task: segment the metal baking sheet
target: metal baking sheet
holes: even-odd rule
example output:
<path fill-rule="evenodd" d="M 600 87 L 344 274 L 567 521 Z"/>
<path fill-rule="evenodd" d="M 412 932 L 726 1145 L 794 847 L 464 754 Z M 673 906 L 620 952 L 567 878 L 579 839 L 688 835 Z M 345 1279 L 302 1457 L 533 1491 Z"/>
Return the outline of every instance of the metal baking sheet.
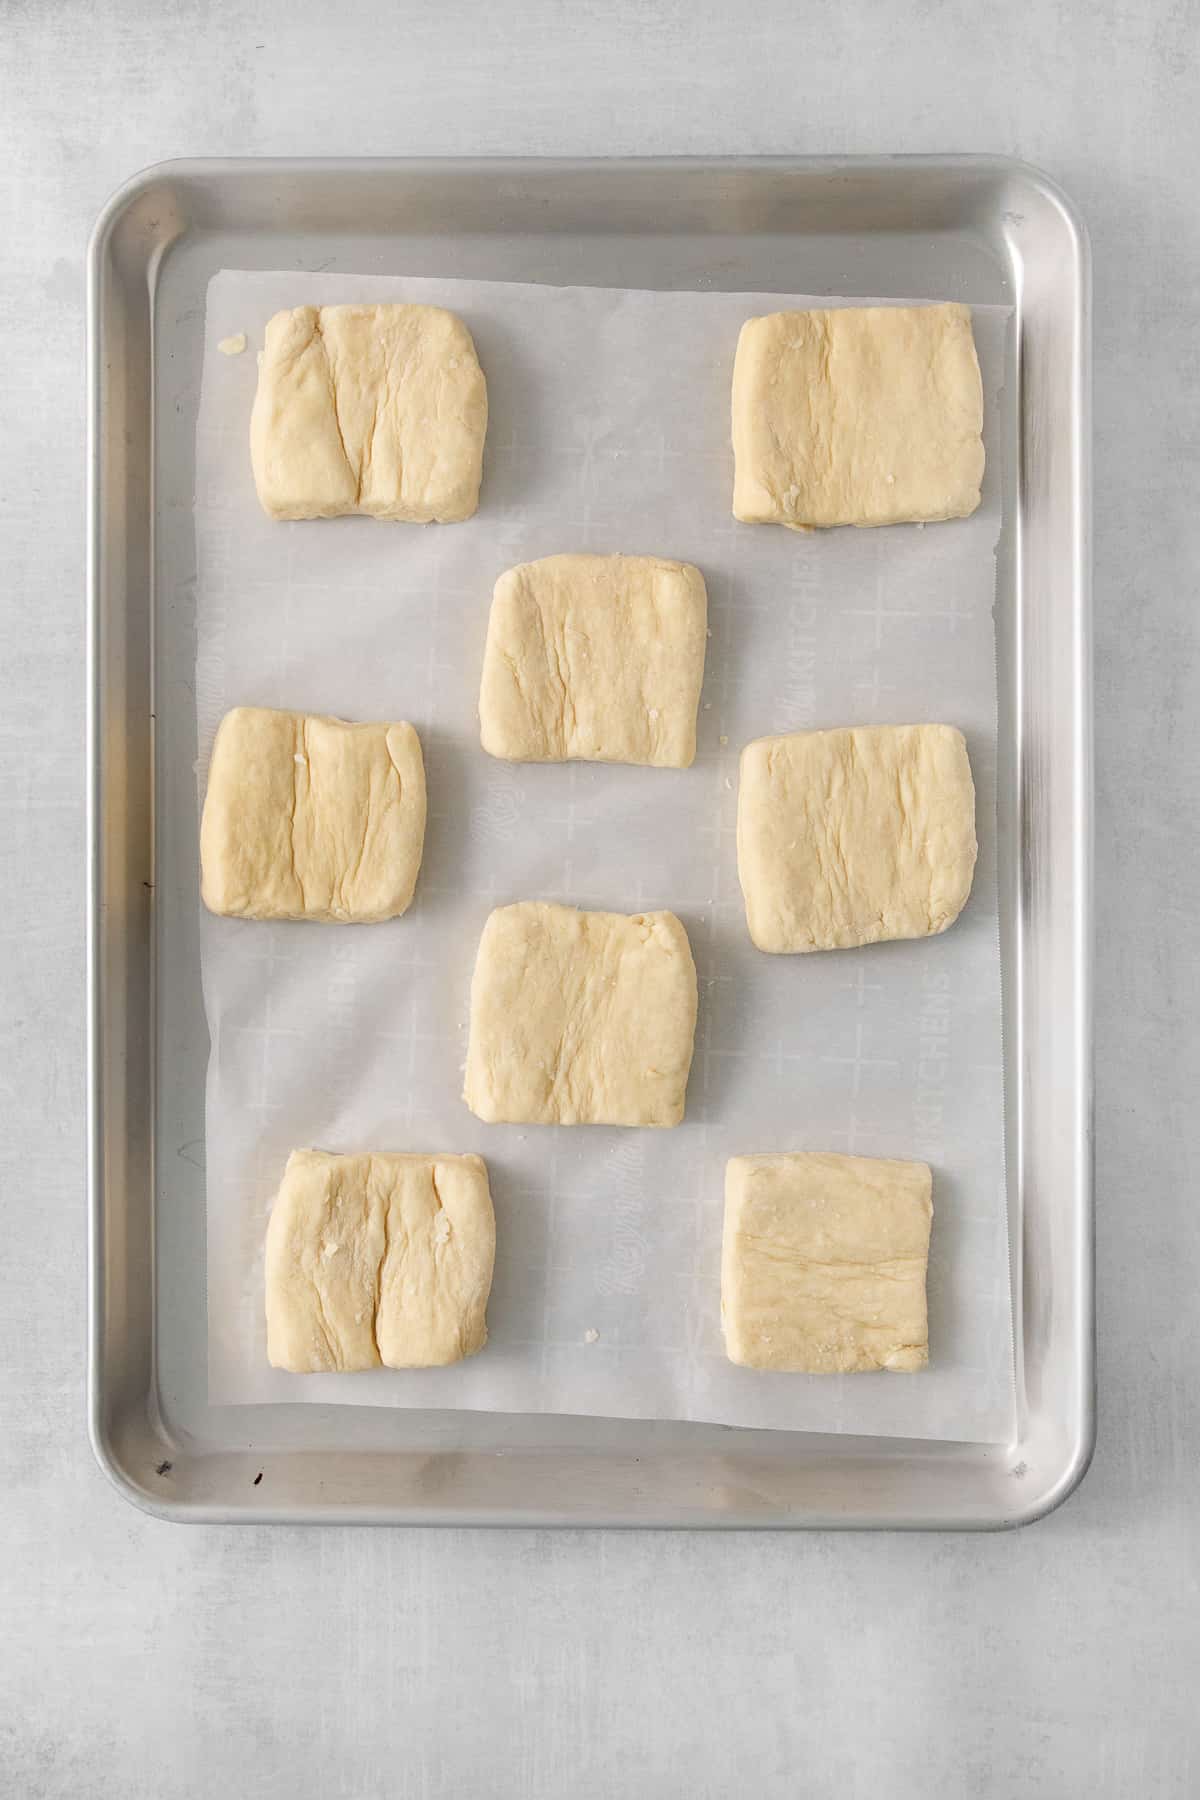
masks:
<path fill-rule="evenodd" d="M 90 260 L 91 1247 L 90 1425 L 99 1459 L 130 1498 L 170 1518 L 532 1524 L 998 1526 L 1037 1517 L 1070 1492 L 1086 1468 L 1093 1436 L 1090 1077 L 1090 706 L 1088 624 L 1088 257 L 1085 232 L 1066 200 L 1038 173 L 1006 161 L 967 158 L 861 161 L 170 163 L 139 177 L 111 201 L 96 229 Z M 1005 400 L 1005 526 L 998 555 L 999 795 L 1007 841 L 1020 847 L 1000 872 L 1018 1419 L 1010 1444 L 970 1445 L 759 1432 L 695 1424 L 325 1407 L 209 1407 L 205 1382 L 203 1107 L 207 1039 L 200 1007 L 196 910 L 193 459 L 206 284 L 220 267 L 310 269 L 644 287 L 926 296 L 1014 306 L 1017 326 Z"/>

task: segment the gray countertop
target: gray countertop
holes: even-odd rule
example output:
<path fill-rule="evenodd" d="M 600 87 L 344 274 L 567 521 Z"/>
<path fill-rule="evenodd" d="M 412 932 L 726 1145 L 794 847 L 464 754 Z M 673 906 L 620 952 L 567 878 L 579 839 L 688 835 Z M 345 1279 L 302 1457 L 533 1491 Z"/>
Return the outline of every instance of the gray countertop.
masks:
<path fill-rule="evenodd" d="M 1200 874 L 1197 459 L 1200 104 L 1200 15 L 1188 0 L 1128 6 L 1045 0 L 1020 8 L 943 4 L 604 4 L 602 0 L 359 4 L 18 0 L 6 10 L 0 54 L 0 261 L 8 377 L 0 420 L 0 867 L 4 884 L 0 1040 L 4 1301 L 0 1311 L 0 1789 L 15 1796 L 452 1796 L 922 1796 L 1188 1795 L 1200 1789 L 1195 1679 L 1200 1639 L 1193 1481 L 1200 1436 L 1194 1367 L 1200 1309 L 1195 909 Z M 1100 1436 L 1093 1472 L 1063 1511 L 1020 1534 L 991 1537 L 485 1533 L 174 1528 L 134 1513 L 94 1467 L 84 1432 L 83 975 L 83 253 L 90 224 L 107 194 L 136 168 L 166 157 L 215 154 L 914 152 L 1007 152 L 1045 167 L 1081 205 L 1095 254 L 1097 777 L 1097 1030 Z"/>

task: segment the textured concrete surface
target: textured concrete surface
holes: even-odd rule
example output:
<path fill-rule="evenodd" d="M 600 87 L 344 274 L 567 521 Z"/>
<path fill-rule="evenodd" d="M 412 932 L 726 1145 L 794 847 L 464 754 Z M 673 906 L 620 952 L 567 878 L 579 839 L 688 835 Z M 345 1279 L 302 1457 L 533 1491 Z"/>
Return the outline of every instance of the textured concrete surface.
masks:
<path fill-rule="evenodd" d="M 0 493 L 0 1188 L 4 1208 L 0 1375 L 0 1783 L 5 1794 L 164 1800 L 233 1792 L 312 1796 L 807 1796 L 1185 1796 L 1200 1789 L 1194 1688 L 1200 1645 L 1194 1483 L 1200 1440 L 1194 1369 L 1200 1293 L 1196 1191 L 1198 825 L 1197 464 L 1200 107 L 1197 6 L 1041 0 L 1020 8 L 943 4 L 715 4 L 387 3 L 8 3 L 0 32 L 0 293 L 6 341 Z M 83 1427 L 84 1284 L 82 955 L 83 245 L 100 202 L 131 170 L 169 155 L 265 153 L 967 151 L 1010 152 L 1045 166 L 1090 219 L 1096 262 L 1096 578 L 1098 770 L 1098 1106 L 1101 1431 L 1094 1471 L 1063 1512 L 1022 1534 L 995 1538 L 734 1537 L 185 1530 L 145 1520 L 114 1495 L 92 1462 Z"/>

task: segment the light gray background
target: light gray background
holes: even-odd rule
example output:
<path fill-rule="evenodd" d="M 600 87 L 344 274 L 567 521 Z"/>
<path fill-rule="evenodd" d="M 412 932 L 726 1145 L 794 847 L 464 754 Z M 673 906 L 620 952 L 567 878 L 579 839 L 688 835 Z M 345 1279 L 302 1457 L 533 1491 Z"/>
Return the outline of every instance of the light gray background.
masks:
<path fill-rule="evenodd" d="M 1196 1678 L 1200 1649 L 1195 1508 L 1200 1207 L 1194 1179 L 1200 1073 L 1196 1026 L 1198 635 L 1200 8 L 1185 1 L 805 5 L 802 0 L 647 5 L 493 0 L 77 4 L 0 4 L 0 306 L 5 332 L 0 428 L 0 1187 L 0 1791 L 17 1796 L 447 1797 L 778 1796 L 1186 1796 L 1200 1789 Z M 1009 152 L 1043 165 L 1078 200 L 1092 228 L 1096 264 L 1097 974 L 1101 1438 L 1093 1473 L 1061 1513 L 1021 1534 L 996 1537 L 731 1536 L 184 1529 L 143 1519 L 109 1489 L 86 1448 L 83 1402 L 83 253 L 89 225 L 107 194 L 135 168 L 174 154 L 857 152 L 945 150 Z"/>

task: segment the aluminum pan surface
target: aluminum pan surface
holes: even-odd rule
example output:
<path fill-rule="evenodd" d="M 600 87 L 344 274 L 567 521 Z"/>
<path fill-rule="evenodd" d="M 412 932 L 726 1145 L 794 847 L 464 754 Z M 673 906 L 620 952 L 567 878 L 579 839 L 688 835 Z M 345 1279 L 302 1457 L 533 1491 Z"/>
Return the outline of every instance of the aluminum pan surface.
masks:
<path fill-rule="evenodd" d="M 1015 165 L 976 158 L 835 163 L 404 163 L 167 165 L 130 184 L 98 225 L 91 263 L 94 902 L 89 963 L 94 1008 L 92 1432 L 101 1460 L 131 1497 L 169 1516 L 579 1523 L 997 1525 L 1039 1515 L 1071 1489 L 1088 1461 L 1092 1431 L 1088 858 L 1090 825 L 1087 603 L 1087 249 L 1081 226 L 1047 182 Z M 1022 451 L 1000 577 L 1010 628 L 1001 637 L 1001 701 L 1010 725 L 1008 782 L 1023 845 L 1020 867 L 1009 872 L 1010 1084 L 1023 1400 L 1018 1440 L 1003 1451 L 790 1438 L 765 1446 L 755 1434 L 708 1427 L 606 1425 L 551 1418 L 478 1421 L 409 1414 L 410 1429 L 352 1430 L 343 1417 L 223 1417 L 188 1383 L 197 1345 L 188 1276 L 197 1266 L 197 1141 L 204 1049 L 181 898 L 194 896 L 194 842 L 176 800 L 193 776 L 176 752 L 190 736 L 189 546 L 173 523 L 190 504 L 189 433 L 170 429 L 194 401 L 199 352 L 196 294 L 234 247 L 243 266 L 331 266 L 551 280 L 621 280 L 661 286 L 794 287 L 800 269 L 814 291 L 935 292 L 1018 305 L 1020 366 L 1012 424 Z M 149 714 L 157 713 L 156 858 L 149 864 Z M 146 288 L 153 287 L 156 443 L 151 462 L 147 389 L 152 327 Z M 159 1046 L 156 1131 L 147 1104 L 153 1042 Z M 149 568 L 150 478 L 155 484 L 156 560 Z M 153 970 L 159 975 L 154 1033 L 145 1010 Z M 152 609 L 156 642 L 153 694 L 147 653 Z"/>

